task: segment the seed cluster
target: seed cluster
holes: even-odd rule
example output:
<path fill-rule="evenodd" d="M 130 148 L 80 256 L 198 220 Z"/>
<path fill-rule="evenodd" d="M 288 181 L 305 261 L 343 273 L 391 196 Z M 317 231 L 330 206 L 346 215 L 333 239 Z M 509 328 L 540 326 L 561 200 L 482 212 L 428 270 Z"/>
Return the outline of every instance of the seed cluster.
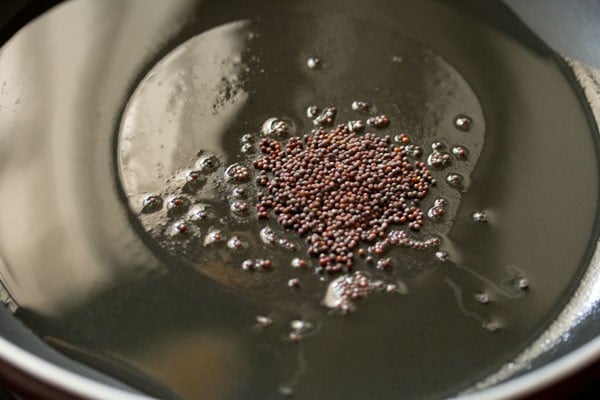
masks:
<path fill-rule="evenodd" d="M 334 288 L 344 300 L 349 299 L 353 299 L 353 300 L 366 297 L 373 289 L 372 284 L 368 277 L 359 272 L 354 273 L 354 274 L 346 276 L 345 278 L 335 282 Z"/>
<path fill-rule="evenodd" d="M 391 122 L 389 118 L 385 115 L 376 115 L 378 116 L 371 117 L 367 119 L 367 125 L 377 128 L 384 128 L 389 126 Z"/>
<path fill-rule="evenodd" d="M 319 128 L 302 138 L 292 136 L 284 147 L 280 141 L 266 138 L 260 141 L 259 148 L 262 154 L 252 164 L 260 172 L 256 182 L 265 189 L 258 194 L 257 212 L 258 218 L 269 218 L 271 209 L 284 229 L 294 230 L 306 238 L 311 256 L 318 257 L 321 270 L 332 273 L 352 270 L 354 263 L 354 252 L 361 242 L 375 242 L 386 238 L 388 229 L 392 225 L 407 224 L 410 229 L 419 231 L 424 221 L 424 214 L 418 205 L 435 183 L 424 161 L 411 160 L 404 145 L 392 146 L 390 136 L 380 137 L 370 133 L 359 135 L 350 131 L 346 125 L 340 125 L 330 130 Z M 429 245 L 414 239 L 404 232 L 387 239 L 392 244 L 426 249 Z"/>
<path fill-rule="evenodd" d="M 354 132 L 359 133 L 363 132 L 365 129 L 365 123 L 361 120 L 351 120 L 353 121 L 349 121 L 347 125 L 350 132 Z"/>
<path fill-rule="evenodd" d="M 272 261 L 269 259 L 259 259 L 253 260 L 251 259 L 247 259 L 242 262 L 242 269 L 246 271 L 269 271 L 272 267 Z"/>
<path fill-rule="evenodd" d="M 313 124 L 316 126 L 331 126 L 334 124 L 337 113 L 337 108 L 333 107 L 328 107 L 323 110 L 321 114 L 317 116 L 313 120 Z"/>
<path fill-rule="evenodd" d="M 250 175 L 249 169 L 247 167 L 240 165 L 236 163 L 227 168 L 225 175 L 227 179 L 236 181 L 237 182 L 243 182 L 247 181 Z"/>

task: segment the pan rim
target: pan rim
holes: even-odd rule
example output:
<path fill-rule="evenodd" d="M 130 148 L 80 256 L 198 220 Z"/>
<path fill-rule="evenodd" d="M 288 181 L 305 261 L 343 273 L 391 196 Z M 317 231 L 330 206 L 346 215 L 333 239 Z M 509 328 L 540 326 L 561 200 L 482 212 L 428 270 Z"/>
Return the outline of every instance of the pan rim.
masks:
<path fill-rule="evenodd" d="M 136 394 L 112 387 L 107 384 L 101 383 L 48 362 L 37 356 L 6 340 L 0 336 L 0 366 L 6 363 L 10 370 L 6 371 L 0 368 L 0 375 L 9 375 L 11 371 L 25 375 L 29 378 L 45 385 L 49 390 L 57 389 L 77 398 L 92 399 L 111 399 L 118 398 L 127 400 L 146 399 L 153 398 L 140 394 Z M 516 378 L 511 378 L 494 386 L 469 394 L 456 395 L 456 397 L 467 399 L 481 399 L 488 400 L 515 398 L 538 391 L 584 368 L 600 358 L 600 337 L 596 337 L 569 353 L 543 366 Z M 600 252 L 598 248 L 594 253 Z"/>
<path fill-rule="evenodd" d="M 22 377 L 23 382 L 20 386 L 17 382 L 11 382 L 17 390 L 27 390 L 24 385 L 28 379 L 36 383 L 40 383 L 50 391 L 57 390 L 70 396 L 77 398 L 96 400 L 113 399 L 117 398 L 127 400 L 148 400 L 153 398 L 145 395 L 128 392 L 88 378 L 51 363 L 23 349 L 0 336 L 0 364 L 10 369 L 10 371 L 0 368 L 0 376 L 10 376 L 11 372 Z"/>
<path fill-rule="evenodd" d="M 125 391 L 90 379 L 53 364 L 35 355 L 0 337 L 0 363 L 5 364 L 10 370 L 0 369 L 0 375 L 8 376 L 12 372 L 23 376 L 24 380 L 20 385 L 12 381 L 16 390 L 27 390 L 23 387 L 28 379 L 40 383 L 50 391 L 57 390 L 74 398 L 94 400 L 108 400 L 117 398 L 125 400 L 149 400 L 154 398 L 145 395 Z M 487 400 L 512 399 L 533 393 L 547 387 L 556 382 L 581 370 L 600 358 L 600 337 L 596 337 L 573 351 L 548 364 L 522 376 L 508 380 L 495 386 L 471 393 L 457 396 L 461 399 L 468 400 L 482 399 Z"/>

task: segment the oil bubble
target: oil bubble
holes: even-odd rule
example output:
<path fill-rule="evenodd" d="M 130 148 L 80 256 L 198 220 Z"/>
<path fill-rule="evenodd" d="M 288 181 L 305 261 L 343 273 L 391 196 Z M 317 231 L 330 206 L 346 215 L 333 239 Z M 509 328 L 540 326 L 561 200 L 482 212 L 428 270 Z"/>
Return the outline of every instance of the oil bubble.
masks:
<path fill-rule="evenodd" d="M 196 168 L 203 173 L 207 173 L 214 172 L 220 165 L 220 161 L 217 156 L 213 155 L 204 154 L 199 157 L 196 163 Z"/>
<path fill-rule="evenodd" d="M 186 178 L 186 182 L 192 183 L 193 182 L 205 181 L 206 179 L 206 177 L 201 174 L 201 171 L 191 171 L 187 173 Z"/>
<path fill-rule="evenodd" d="M 444 198 L 436 198 L 434 201 L 434 205 L 437 207 L 444 207 L 448 205 L 448 200 Z"/>
<path fill-rule="evenodd" d="M 433 150 L 437 150 L 437 151 L 445 149 L 445 145 L 443 142 L 439 141 L 434 141 L 431 145 L 431 149 Z"/>
<path fill-rule="evenodd" d="M 452 148 L 452 152 L 457 159 L 460 160 L 466 160 L 468 155 L 468 151 L 466 147 L 458 145 Z"/>
<path fill-rule="evenodd" d="M 262 241 L 266 244 L 274 244 L 276 241 L 276 237 L 275 233 L 273 229 L 267 226 L 262 229 L 261 230 L 259 234 L 260 237 Z"/>
<path fill-rule="evenodd" d="M 376 115 L 378 116 L 374 116 L 367 119 L 367 125 L 368 125 L 375 128 L 380 129 L 388 127 L 391 123 L 391 121 L 389 117 L 385 115 Z"/>
<path fill-rule="evenodd" d="M 298 334 L 294 332 L 290 332 L 288 335 L 288 339 L 290 343 L 297 343 L 301 341 L 302 339 L 302 337 Z"/>
<path fill-rule="evenodd" d="M 356 308 L 352 301 L 367 297 L 372 291 L 384 291 L 387 285 L 382 281 L 372 281 L 364 274 L 359 271 L 349 275 L 344 275 L 330 282 L 322 303 L 329 308 L 334 308 L 344 313 L 352 311 Z"/>
<path fill-rule="evenodd" d="M 290 327 L 294 333 L 295 333 L 299 335 L 304 335 L 310 332 L 314 328 L 314 324 L 309 321 L 305 320 L 301 320 L 297 319 L 299 320 L 292 320 L 290 323 Z"/>
<path fill-rule="evenodd" d="M 423 155 L 423 149 L 419 146 L 410 144 L 405 147 L 405 149 L 409 155 L 415 158 L 421 158 Z"/>
<path fill-rule="evenodd" d="M 446 209 L 444 207 L 440 206 L 436 206 L 428 209 L 427 214 L 428 218 L 433 221 L 437 222 L 441 221 L 443 217 L 446 213 Z"/>
<path fill-rule="evenodd" d="M 163 200 L 162 197 L 155 195 L 150 195 L 145 197 L 142 201 L 142 212 L 145 213 L 153 213 L 158 211 L 162 209 L 163 204 Z"/>
<path fill-rule="evenodd" d="M 298 269 L 298 268 L 302 268 L 303 269 L 307 267 L 307 262 L 303 259 L 297 257 L 292 259 L 291 264 L 292 267 Z"/>
<path fill-rule="evenodd" d="M 199 224 L 204 222 L 213 217 L 208 211 L 205 206 L 201 205 L 195 205 L 188 211 L 187 218 L 188 221 L 195 224 Z"/>
<path fill-rule="evenodd" d="M 364 131 L 365 129 L 365 123 L 361 120 L 353 120 L 348 122 L 347 126 L 349 131 L 355 133 L 360 133 Z"/>
<path fill-rule="evenodd" d="M 292 242 L 284 238 L 281 238 L 277 240 L 277 244 L 286 250 L 291 251 L 297 250 L 297 249 L 296 245 Z"/>
<path fill-rule="evenodd" d="M 388 283 L 385 288 L 385 291 L 388 293 L 397 293 L 399 289 L 398 285 L 395 283 Z"/>
<path fill-rule="evenodd" d="M 443 169 L 447 167 L 451 164 L 452 160 L 452 155 L 449 153 L 441 151 L 433 151 L 429 156 L 427 160 L 428 165 L 436 169 Z"/>
<path fill-rule="evenodd" d="M 180 215 L 187 211 L 191 203 L 189 199 L 185 197 L 179 196 L 177 197 L 173 197 L 168 200 L 167 205 L 168 214 L 171 216 Z"/>
<path fill-rule="evenodd" d="M 255 317 L 256 324 L 261 327 L 264 328 L 271 326 L 273 324 L 273 320 L 269 317 L 265 316 L 260 316 L 260 315 Z"/>
<path fill-rule="evenodd" d="M 245 143 L 241 146 L 240 151 L 244 154 L 251 154 L 255 153 L 256 150 L 254 145 L 250 143 Z"/>
<path fill-rule="evenodd" d="M 182 188 L 183 192 L 189 194 L 193 194 L 200 190 L 206 183 L 207 179 L 205 175 L 203 175 L 201 171 L 189 171 L 185 177 L 186 182 Z"/>
<path fill-rule="evenodd" d="M 244 144 L 250 144 L 255 142 L 256 140 L 255 135 L 252 133 L 247 133 L 241 136 L 241 143 Z"/>
<path fill-rule="evenodd" d="M 250 170 L 246 167 L 237 163 L 236 163 L 229 166 L 225 171 L 225 176 L 226 180 L 235 182 L 240 183 L 245 182 L 249 179 L 250 175 Z"/>
<path fill-rule="evenodd" d="M 492 322 L 487 322 L 483 324 L 483 328 L 488 331 L 492 333 L 497 332 L 500 328 L 500 327 L 496 322 L 490 321 Z"/>
<path fill-rule="evenodd" d="M 288 287 L 296 289 L 298 289 L 301 287 L 301 283 L 299 279 L 297 278 L 293 278 L 288 280 Z"/>
<path fill-rule="evenodd" d="M 517 281 L 517 287 L 521 290 L 527 290 L 529 287 L 529 283 L 527 279 L 525 278 L 519 278 Z"/>
<path fill-rule="evenodd" d="M 455 173 L 451 173 L 446 176 L 446 182 L 451 186 L 456 187 L 460 187 L 463 181 L 463 176 L 459 174 Z"/>
<path fill-rule="evenodd" d="M 249 204 L 245 201 L 241 200 L 236 200 L 230 203 L 230 210 L 235 213 L 240 214 L 248 212 L 249 208 Z"/>
<path fill-rule="evenodd" d="M 306 111 L 306 115 L 309 119 L 313 119 L 317 117 L 319 114 L 320 110 L 318 106 L 314 105 L 310 106 L 309 106 Z"/>
<path fill-rule="evenodd" d="M 389 232 L 387 240 L 393 245 L 408 248 L 412 248 L 418 250 L 426 250 L 431 248 L 435 248 L 440 246 L 443 240 L 438 236 L 432 235 L 423 240 L 414 238 L 409 234 L 403 230 L 393 230 Z"/>
<path fill-rule="evenodd" d="M 242 199 L 247 197 L 247 193 L 246 189 L 238 187 L 237 187 L 232 190 L 232 197 L 238 199 Z"/>
<path fill-rule="evenodd" d="M 254 270 L 255 265 L 254 261 L 250 259 L 247 259 L 243 261 L 241 265 L 242 270 L 249 272 Z"/>
<path fill-rule="evenodd" d="M 441 250 L 435 252 L 435 257 L 441 262 L 447 262 L 449 259 L 449 253 L 446 251 Z"/>
<path fill-rule="evenodd" d="M 401 133 L 400 135 L 396 135 L 394 138 L 395 141 L 405 146 L 410 144 L 411 143 L 411 139 L 409 135 L 406 133 Z"/>
<path fill-rule="evenodd" d="M 471 216 L 473 221 L 476 222 L 482 223 L 487 221 L 487 214 L 483 211 L 475 211 L 477 212 L 473 212 Z"/>
<path fill-rule="evenodd" d="M 490 303 L 490 299 L 488 294 L 484 292 L 480 293 L 477 293 L 474 297 L 476 301 L 482 304 L 488 304 Z"/>
<path fill-rule="evenodd" d="M 265 136 L 280 136 L 278 137 L 286 136 L 293 133 L 293 128 L 290 122 L 283 119 L 273 117 L 266 120 L 263 124 L 261 131 Z"/>
<path fill-rule="evenodd" d="M 306 62 L 307 67 L 310 69 L 314 70 L 321 69 L 322 67 L 322 61 L 320 58 L 316 57 L 309 57 Z"/>
<path fill-rule="evenodd" d="M 259 259 L 255 260 L 255 267 L 263 271 L 268 271 L 272 269 L 273 265 L 271 260 L 269 259 Z"/>
<path fill-rule="evenodd" d="M 456 129 L 460 130 L 465 132 L 470 130 L 472 125 L 472 120 L 473 119 L 468 116 L 464 115 L 458 115 L 454 120 L 454 125 Z"/>
<path fill-rule="evenodd" d="M 377 265 L 377 269 L 384 270 L 389 270 L 392 266 L 392 262 L 391 258 L 387 257 L 379 260 L 378 259 Z"/>
<path fill-rule="evenodd" d="M 167 228 L 166 233 L 167 235 L 172 237 L 179 236 L 186 236 L 190 234 L 191 232 L 190 226 L 187 225 L 185 221 L 181 220 L 177 220 L 179 221 L 176 221 Z"/>
<path fill-rule="evenodd" d="M 371 108 L 371 104 L 366 101 L 356 100 L 352 102 L 351 106 L 352 110 L 367 113 L 369 112 Z"/>
<path fill-rule="evenodd" d="M 233 236 L 228 240 L 227 245 L 227 247 L 232 250 L 240 250 L 244 249 L 248 247 L 248 243 L 242 240 L 237 236 Z"/>
<path fill-rule="evenodd" d="M 222 231 L 217 229 L 211 229 L 204 239 L 204 244 L 205 246 L 210 245 L 216 243 L 223 242 L 224 238 Z"/>

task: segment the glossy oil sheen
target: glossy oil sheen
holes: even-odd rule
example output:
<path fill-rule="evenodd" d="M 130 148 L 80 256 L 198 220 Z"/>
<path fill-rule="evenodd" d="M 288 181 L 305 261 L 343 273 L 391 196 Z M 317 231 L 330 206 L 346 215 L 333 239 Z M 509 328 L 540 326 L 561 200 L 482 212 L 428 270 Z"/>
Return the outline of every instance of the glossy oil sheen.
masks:
<path fill-rule="evenodd" d="M 311 104 L 338 106 L 336 124 L 359 118 L 367 120 L 369 113 L 352 111 L 352 98 L 372 100 L 371 114 L 384 113 L 393 120 L 391 129 L 374 130 L 380 135 L 409 132 L 413 142 L 422 144 L 426 151 L 435 140 L 447 151 L 456 142 L 469 147 L 469 158 L 432 172 L 440 183 L 423 203 L 425 209 L 442 195 L 450 202 L 444 224 L 428 224 L 420 236 L 448 234 L 467 183 L 458 190 L 443 183 L 448 171 L 460 172 L 468 176 L 476 165 L 484 142 L 485 120 L 476 95 L 461 75 L 433 50 L 398 32 L 372 28 L 367 36 L 355 35 L 362 30 L 362 24 L 351 19 L 299 14 L 293 18 L 277 21 L 238 21 L 217 27 L 191 39 L 168 54 L 144 77 L 128 103 L 121 122 L 117 152 L 120 175 L 131 208 L 154 241 L 174 257 L 225 285 L 253 297 L 318 308 L 314 299 L 324 295 L 326 283 L 320 283 L 314 274 L 300 274 L 288 267 L 294 256 L 307 256 L 307 247 L 295 232 L 283 232 L 275 219 L 256 222 L 253 205 L 248 213 L 231 212 L 232 192 L 237 186 L 246 189 L 248 203 L 256 204 L 256 172 L 245 183 L 225 179 L 228 164 L 252 167 L 256 154 L 244 155 L 241 151 L 241 136 L 250 131 L 257 143 L 263 136 L 260 127 L 279 116 L 290 125 L 288 136 L 309 133 L 314 127 L 312 120 L 303 116 L 301 111 Z M 186 221 L 186 213 L 175 213 L 167 207 L 153 213 L 141 212 L 146 196 L 157 194 L 167 200 L 182 195 L 197 207 L 205 207 L 212 216 L 197 224 L 190 224 L 186 234 L 174 234 L 173 225 Z M 395 274 L 381 274 L 380 278 L 397 279 L 415 275 L 432 265 L 432 256 L 397 249 L 391 253 L 398 267 Z M 238 268 L 247 257 L 276 257 L 277 273 L 249 275 Z M 250 244 L 248 250 L 232 252 L 223 243 L 208 245 L 204 237 L 217 229 L 225 236 L 240 235 Z M 192 193 L 185 190 L 187 171 L 201 168 L 205 159 L 214 160 L 215 166 L 206 173 L 198 172 L 208 178 L 205 186 Z M 291 241 L 299 250 L 290 252 L 276 245 L 263 244 L 258 234 L 265 226 L 275 231 L 275 237 Z M 467 113 L 477 120 L 468 132 L 456 130 L 451 123 L 459 113 Z M 316 52 L 323 55 L 324 65 L 319 71 L 311 71 L 301 60 Z M 306 280 L 305 290 L 290 296 L 284 283 L 293 276 Z M 331 26 L 332 30 L 313 37 L 319 26 Z M 352 43 L 345 62 L 337 53 L 345 51 L 348 41 Z M 298 43 L 308 42 L 307 49 L 289 46 L 289 42 Z M 403 63 L 393 62 L 393 55 L 402 54 Z M 291 37 L 283 42 L 276 39 L 287 34 Z M 357 258 L 356 265 L 365 268 L 364 262 Z M 338 34 L 346 30 L 350 40 Z M 290 86 L 290 76 L 298 84 Z M 384 48 L 379 43 L 391 43 Z"/>
<path fill-rule="evenodd" d="M 569 74 L 553 55 L 496 3 L 384 2 L 261 2 L 256 4 L 188 1 L 158 3 L 115 1 L 72 1 L 34 22 L 8 43 L 0 54 L 0 246 L 2 283 L 20 307 L 15 314 L 49 343 L 69 355 L 156 396 L 215 399 L 279 399 L 278 386 L 292 386 L 297 398 L 433 398 L 454 394 L 497 370 L 535 337 L 559 311 L 584 268 L 596 215 L 598 178 L 595 135 Z M 168 178 L 191 161 L 196 151 L 211 145 L 216 153 L 235 154 L 241 134 L 258 128 L 271 116 L 290 116 L 304 130 L 306 106 L 316 103 L 350 110 L 351 102 L 364 95 L 393 119 L 391 131 L 401 127 L 413 132 L 424 147 L 439 138 L 480 151 L 477 166 L 462 172 L 470 185 L 458 204 L 454 223 L 445 225 L 444 246 L 452 260 L 442 264 L 431 254 L 400 253 L 399 273 L 410 291 L 404 296 L 371 296 L 350 316 L 329 315 L 319 306 L 320 290 L 298 295 L 272 277 L 248 291 L 246 274 L 231 281 L 206 271 L 147 232 L 132 196 L 163 188 Z M 241 57 L 251 70 L 246 75 L 233 64 L 220 67 L 200 54 L 191 61 L 205 66 L 200 75 L 207 85 L 203 98 L 185 93 L 201 90 L 174 75 L 169 78 L 186 83 L 150 101 L 149 106 L 174 101 L 149 113 L 158 120 L 145 126 L 149 138 L 145 149 L 133 147 L 130 156 L 149 164 L 131 172 L 125 168 L 123 132 L 133 102 L 150 73 L 185 42 L 212 29 L 213 47 L 207 54 L 221 51 L 244 52 L 246 34 L 258 31 L 257 44 Z M 404 68 L 417 58 L 396 53 L 410 42 L 429 49 L 457 76 L 434 85 L 429 69 L 408 69 L 415 79 L 395 78 L 392 67 Z M 455 114 L 466 113 L 485 126 L 485 142 L 458 141 L 452 124 Z M 306 318 L 316 325 L 316 333 L 296 345 L 284 341 L 291 319 Z M 241 81 L 236 96 L 224 96 L 218 85 L 223 74 Z M 439 104 L 446 82 L 459 82 L 453 93 L 467 93 L 465 99 Z M 255 315 L 270 315 L 274 324 L 265 330 L 255 328 Z M 526 277 L 530 288 L 523 292 L 510 286 L 514 277 Z M 322 59 L 322 69 L 307 69 L 306 60 L 314 55 Z M 381 57 L 381 66 L 358 75 L 374 56 Z M 393 84 L 404 81 L 413 95 L 409 99 Z M 486 223 L 473 223 L 472 213 L 485 210 Z M 285 282 L 288 259 L 273 275 Z M 163 136 L 150 134 L 160 123 L 170 130 Z M 481 325 L 492 321 L 501 328 L 492 334 Z M 474 296 L 487 292 L 491 303 L 483 305 Z M 174 120 L 186 129 L 169 128 L 169 117 Z M 377 42 L 377 48 L 364 52 L 354 51 Z"/>

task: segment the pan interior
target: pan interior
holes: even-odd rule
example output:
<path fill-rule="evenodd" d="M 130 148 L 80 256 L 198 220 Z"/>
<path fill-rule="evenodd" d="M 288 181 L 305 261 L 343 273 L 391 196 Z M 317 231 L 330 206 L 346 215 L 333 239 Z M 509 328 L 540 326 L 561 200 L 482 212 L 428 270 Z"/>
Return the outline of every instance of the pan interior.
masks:
<path fill-rule="evenodd" d="M 90 1 L 74 1 L 41 18 L 7 44 L 0 56 L 0 135 L 3 160 L 0 166 L 0 203 L 5 211 L 0 229 L 1 279 L 17 307 L 15 315 L 58 350 L 143 390 L 167 398 L 278 398 L 281 388 L 293 390 L 297 398 L 435 398 L 454 394 L 500 368 L 536 337 L 563 306 L 586 266 L 598 203 L 596 137 L 568 70 L 502 7 L 432 2 L 347 2 L 261 3 L 250 9 L 242 1 L 223 6 L 216 2 L 181 2 L 152 9 L 132 0 L 103 6 Z M 425 147 L 438 139 L 467 146 L 473 155 L 460 171 L 469 183 L 462 192 L 440 185 L 439 194 L 450 198 L 455 206 L 446 222 L 429 230 L 442 236 L 452 261 L 441 264 L 431 255 L 397 250 L 393 277 L 408 286 L 406 296 L 371 296 L 352 315 L 330 315 L 318 304 L 324 288 L 315 274 L 302 276 L 313 285 L 297 294 L 286 287 L 288 255 L 272 252 L 278 268 L 265 277 L 229 273 L 240 261 L 219 264 L 223 255 L 201 246 L 182 252 L 175 241 L 162 239 L 162 221 L 140 214 L 139 201 L 144 194 L 163 192 L 201 149 L 219 153 L 227 163 L 237 160 L 240 136 L 274 115 L 291 118 L 300 132 L 310 128 L 303 112 L 311 104 L 338 106 L 341 121 L 351 118 L 350 102 L 364 96 L 392 118 L 390 133 L 406 129 Z M 284 340 L 294 319 L 310 320 L 315 330 L 298 345 Z M 453 117 L 465 113 L 474 119 L 472 132 L 454 130 Z M 274 324 L 265 330 L 255 327 L 256 315 L 270 316 Z M 311 55 L 323 58 L 323 69 L 311 70 L 304 64 Z M 471 213 L 486 210 L 487 224 L 473 223 Z M 50 43 L 45 54 L 36 47 L 42 37 Z M 44 74 L 26 63 L 36 56 Z M 526 291 L 514 286 L 524 277 L 530 285 Z M 216 214 L 228 214 L 227 208 L 215 201 Z M 256 225 L 248 223 L 239 229 L 256 234 Z M 128 32 L 114 41 L 115 25 Z M 481 293 L 489 295 L 489 305 L 476 301 Z M 500 328 L 495 333 L 483 328 L 491 321 Z M 270 250 L 257 246 L 257 258 Z"/>
<path fill-rule="evenodd" d="M 279 116 L 290 123 L 291 134 L 299 137 L 315 128 L 313 120 L 304 114 L 311 105 L 338 106 L 335 125 L 384 113 L 392 119 L 390 129 L 366 128 L 380 136 L 389 135 L 397 145 L 400 133 L 408 132 L 414 145 L 421 144 L 423 155 L 414 159 L 427 160 L 436 142 L 448 155 L 457 144 L 468 150 L 468 156 L 455 158 L 450 167 L 430 170 L 438 183 L 420 204 L 424 211 L 435 207 L 434 199 L 444 199 L 446 213 L 441 221 L 426 223 L 418 237 L 446 236 L 442 249 L 451 251 L 454 261 L 463 257 L 447 235 L 456 217 L 462 193 L 468 191 L 471 173 L 477 163 L 484 141 L 485 121 L 477 96 L 462 76 L 433 50 L 398 32 L 371 29 L 368 35 L 362 35 L 360 22 L 340 18 L 292 15 L 282 24 L 269 21 L 238 21 L 217 27 L 189 40 L 164 57 L 144 78 L 134 93 L 124 113 L 119 136 L 118 160 L 121 179 L 131 209 L 157 246 L 189 267 L 250 298 L 318 309 L 328 284 L 335 276 L 298 271 L 289 267 L 294 256 L 306 259 L 310 272 L 318 266 L 318 257 L 308 258 L 306 242 L 294 231 L 282 229 L 274 216 L 268 220 L 257 220 L 255 210 L 258 174 L 251 165 L 259 157 L 258 142 L 265 137 L 261 130 L 264 121 Z M 441 265 L 432 251 L 424 252 L 395 248 L 376 259 L 394 258 L 394 271 L 379 272 L 373 266 L 355 256 L 355 268 L 391 282 L 417 278 Z M 244 259 L 271 258 L 275 265 L 273 273 L 251 274 L 240 268 Z M 228 166 L 235 164 L 250 168 L 250 178 L 241 182 L 225 178 Z M 296 249 L 263 241 L 258 233 L 271 228 L 276 236 L 293 244 Z M 466 114 L 472 121 L 467 132 L 454 127 L 455 117 Z M 371 102 L 369 112 L 352 110 L 353 99 Z M 285 283 L 294 278 L 303 280 L 303 290 L 291 292 Z M 324 66 L 315 70 L 307 66 L 307 60 L 322 54 Z M 459 173 L 463 180 L 457 188 L 446 182 L 446 176 Z M 234 236 L 246 243 L 242 248 L 230 248 L 227 243 Z M 249 205 L 250 211 L 240 212 L 231 207 L 241 201 Z M 225 238 L 219 243 L 208 243 L 216 230 Z M 180 210 L 170 206 L 177 198 L 188 202 Z M 162 205 L 147 204 L 149 196 L 161 198 Z M 332 27 L 315 38 L 313 34 L 323 26 Z M 203 166 L 204 160 L 214 160 L 215 165 L 209 168 Z M 245 195 L 235 197 L 234 189 L 245 189 Z M 351 37 L 352 49 L 347 49 L 345 36 Z M 182 224 L 188 229 L 182 233 L 176 228 Z M 196 181 L 190 181 L 191 174 L 198 174 Z M 244 139 L 249 133 L 252 138 L 248 144 Z M 369 242 L 360 246 L 367 251 Z M 391 43 L 383 48 L 379 43 Z"/>

